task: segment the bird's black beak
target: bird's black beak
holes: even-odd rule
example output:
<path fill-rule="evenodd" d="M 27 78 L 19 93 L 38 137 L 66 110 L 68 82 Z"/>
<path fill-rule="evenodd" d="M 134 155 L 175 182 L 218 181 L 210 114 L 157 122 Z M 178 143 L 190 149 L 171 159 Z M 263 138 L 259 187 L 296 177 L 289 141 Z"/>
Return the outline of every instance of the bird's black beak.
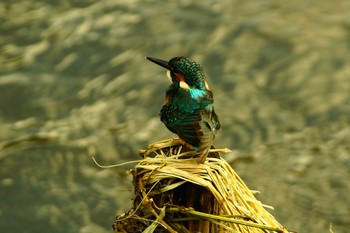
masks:
<path fill-rule="evenodd" d="M 150 57 L 146 57 L 146 59 L 147 59 L 158 65 L 159 65 L 169 70 L 171 70 L 171 68 L 168 63 L 167 61 L 161 60 L 156 58 Z"/>

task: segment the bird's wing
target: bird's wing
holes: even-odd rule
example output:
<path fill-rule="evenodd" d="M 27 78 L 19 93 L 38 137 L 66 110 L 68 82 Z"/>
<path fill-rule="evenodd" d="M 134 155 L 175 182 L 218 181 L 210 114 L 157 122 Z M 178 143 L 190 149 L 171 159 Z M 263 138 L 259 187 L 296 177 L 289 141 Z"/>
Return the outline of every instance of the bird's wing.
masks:
<path fill-rule="evenodd" d="M 194 148 L 200 155 L 199 161 L 203 163 L 207 156 L 216 132 L 220 127 L 217 116 L 215 113 L 212 105 L 213 103 L 212 95 L 195 99 L 194 99 L 189 96 L 183 96 L 180 98 L 172 99 L 171 105 L 166 104 L 161 111 L 161 119 L 165 124 L 169 130 L 175 133 L 183 140 Z M 188 93 L 183 92 L 184 94 Z"/>

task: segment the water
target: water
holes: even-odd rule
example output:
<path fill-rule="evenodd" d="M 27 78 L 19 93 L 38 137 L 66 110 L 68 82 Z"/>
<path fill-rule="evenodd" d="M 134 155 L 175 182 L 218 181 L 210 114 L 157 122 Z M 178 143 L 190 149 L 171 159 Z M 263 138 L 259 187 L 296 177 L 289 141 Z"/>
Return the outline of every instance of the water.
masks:
<path fill-rule="evenodd" d="M 350 34 L 350 3 L 344 0 L 335 3 L 327 1 L 183 1 L 164 3 L 149 1 L 77 1 L 5 1 L 0 4 L 0 166 L 0 232 L 112 232 L 111 226 L 115 217 L 130 208 L 133 193 L 129 175 L 124 172 L 133 165 L 115 169 L 100 169 L 91 160 L 92 153 L 101 164 L 111 164 L 138 159 L 138 149 L 145 148 L 151 142 L 172 136 L 157 118 L 168 82 L 162 69 L 145 60 L 145 55 L 166 59 L 181 55 L 187 56 L 203 64 L 215 97 L 215 107 L 223 126 L 216 139 L 215 146 L 232 148 L 235 152 L 225 156 L 252 189 L 260 190 L 259 200 L 276 208 L 271 213 L 287 228 L 301 232 L 329 232 L 330 224 L 335 232 L 349 232 L 350 218 L 349 178 L 350 158 L 349 142 L 350 134 L 350 68 L 349 48 Z"/>

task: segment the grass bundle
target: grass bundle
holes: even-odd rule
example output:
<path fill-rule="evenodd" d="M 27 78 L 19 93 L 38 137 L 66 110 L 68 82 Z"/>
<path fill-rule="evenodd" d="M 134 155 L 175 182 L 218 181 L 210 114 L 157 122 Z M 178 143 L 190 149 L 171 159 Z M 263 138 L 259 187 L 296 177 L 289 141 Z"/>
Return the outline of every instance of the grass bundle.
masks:
<path fill-rule="evenodd" d="M 218 153 L 230 151 L 226 149 L 211 149 L 209 156 L 204 164 L 197 164 L 194 151 L 188 151 L 177 139 L 168 139 L 150 145 L 148 149 L 140 151 L 140 155 L 144 157 L 131 172 L 133 176 L 134 191 L 133 208 L 126 213 L 118 217 L 113 226 L 116 232 L 199 232 L 203 233 L 212 232 L 256 233 L 267 232 L 288 232 L 265 208 L 266 206 L 256 199 L 253 194 L 225 160 L 221 158 Z"/>

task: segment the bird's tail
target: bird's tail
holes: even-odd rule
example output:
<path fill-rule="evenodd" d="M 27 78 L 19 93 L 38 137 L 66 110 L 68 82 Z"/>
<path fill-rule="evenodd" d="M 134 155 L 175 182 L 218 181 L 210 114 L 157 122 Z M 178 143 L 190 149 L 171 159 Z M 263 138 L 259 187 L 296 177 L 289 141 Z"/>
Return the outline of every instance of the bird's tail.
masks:
<path fill-rule="evenodd" d="M 198 150 L 199 156 L 197 160 L 198 163 L 204 163 L 209 153 L 209 151 L 212 145 L 214 139 L 214 135 L 210 132 L 212 131 L 204 131 L 203 134 L 202 138 L 201 136 L 200 146 Z"/>

